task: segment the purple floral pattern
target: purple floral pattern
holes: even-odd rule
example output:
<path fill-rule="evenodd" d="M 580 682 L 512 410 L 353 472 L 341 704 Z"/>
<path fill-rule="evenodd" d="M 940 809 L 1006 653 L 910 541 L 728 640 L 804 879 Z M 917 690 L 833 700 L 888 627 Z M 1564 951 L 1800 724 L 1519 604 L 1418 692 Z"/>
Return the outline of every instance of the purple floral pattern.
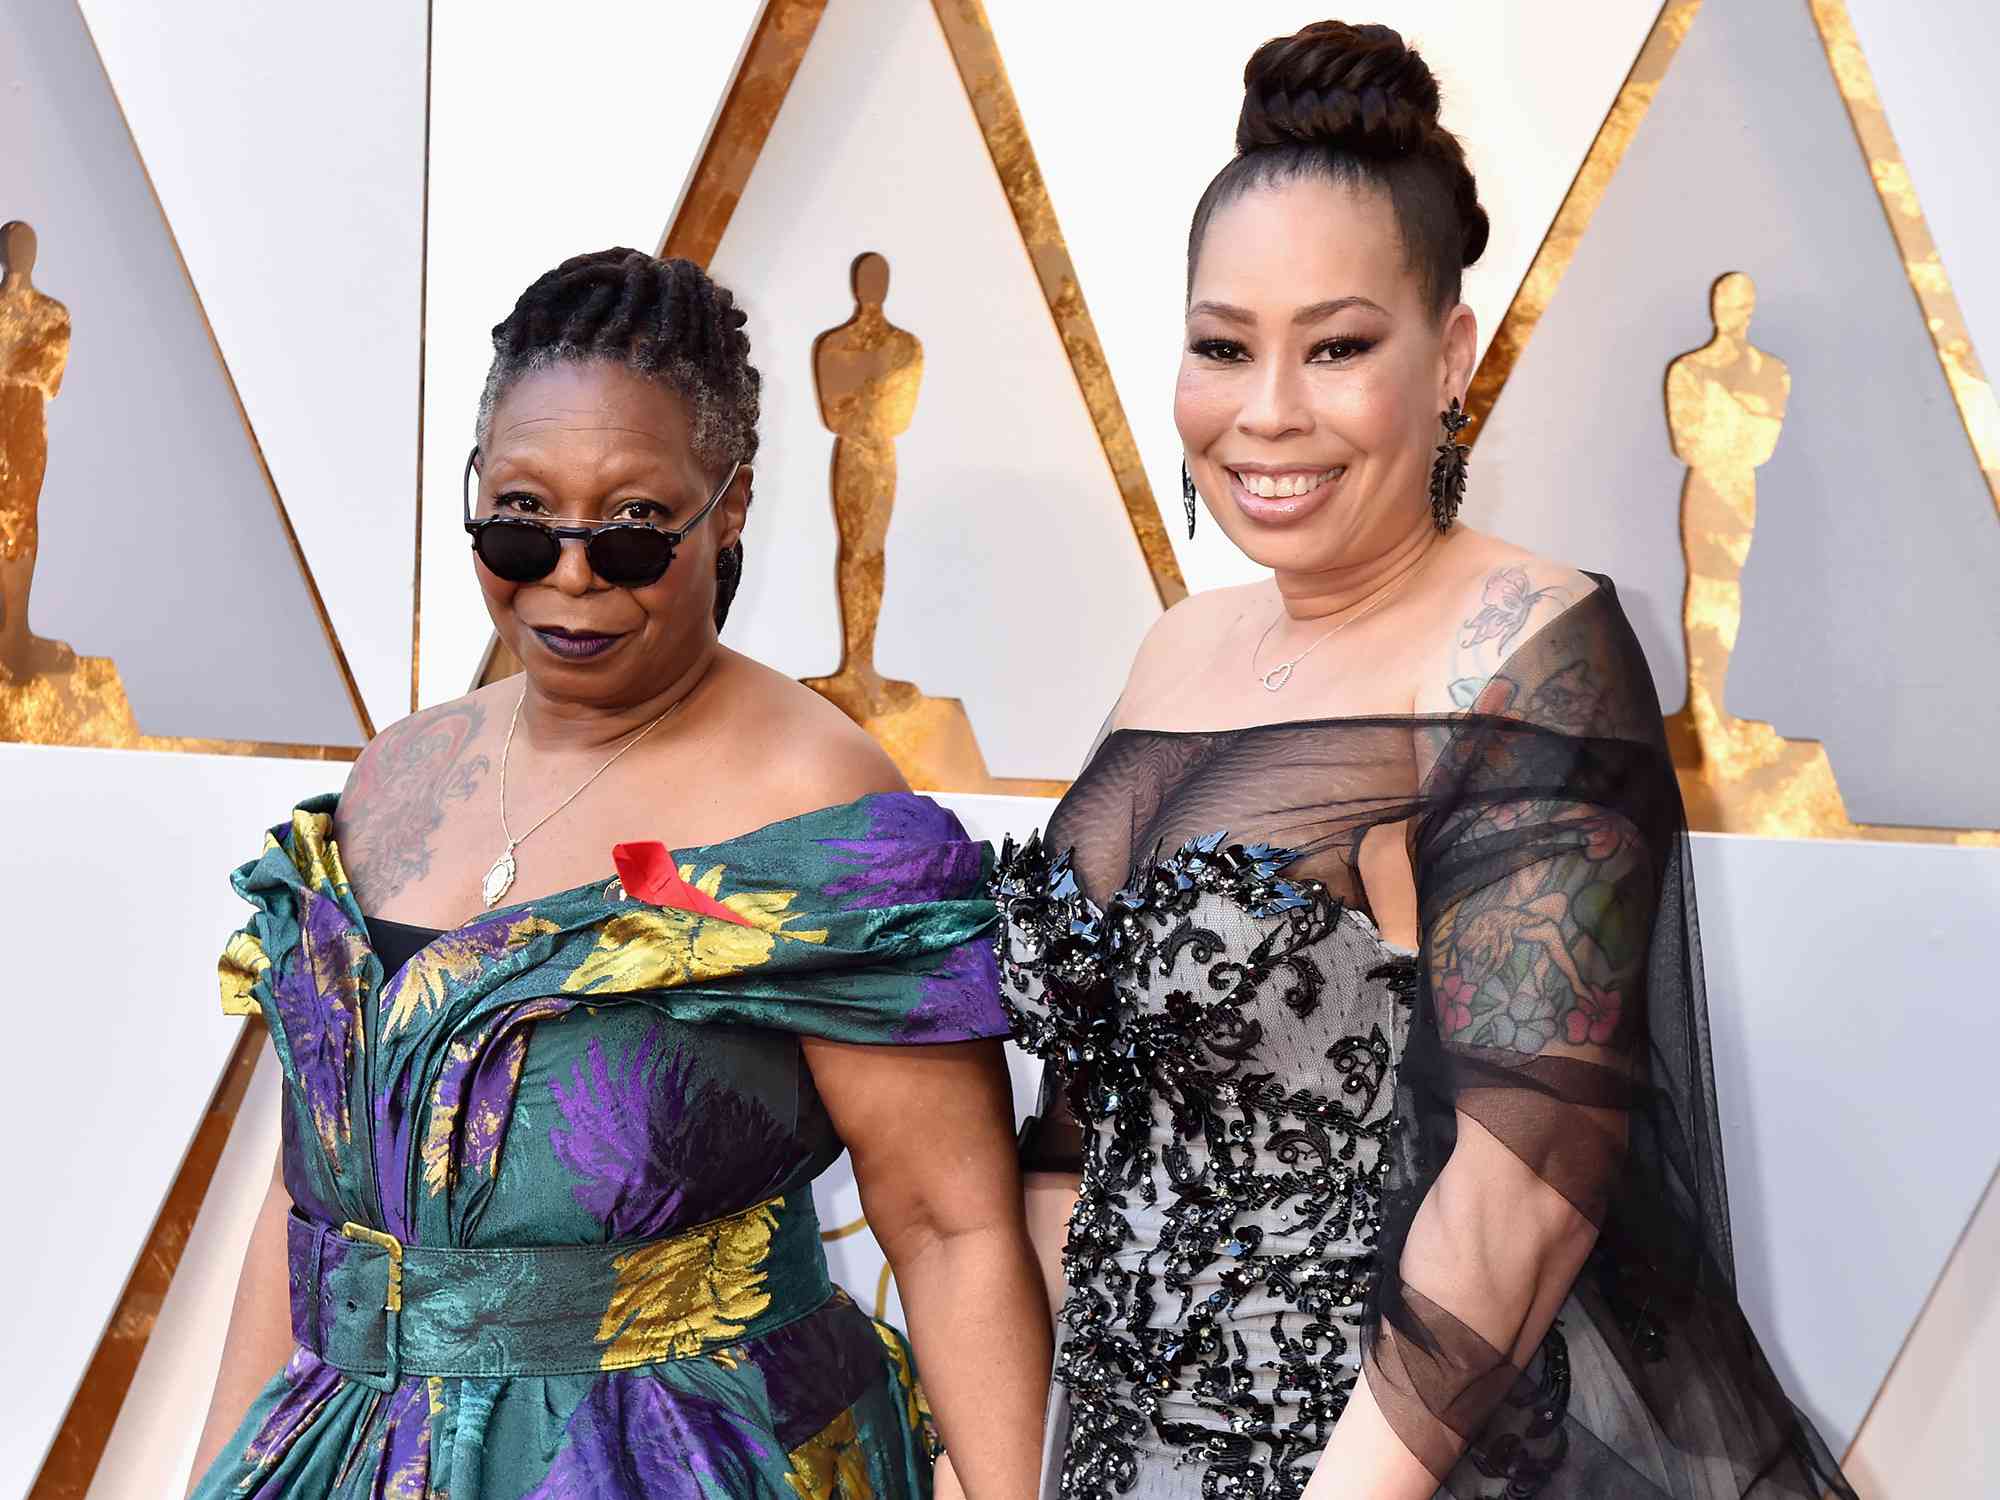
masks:
<path fill-rule="evenodd" d="M 863 839 L 818 841 L 832 853 L 833 863 L 850 871 L 827 885 L 826 890 L 851 909 L 922 903 L 961 897 L 976 887 L 983 873 L 983 845 L 970 840 L 955 815 L 931 800 L 911 793 L 873 798 L 868 836 Z"/>
<path fill-rule="evenodd" d="M 597 1038 L 588 1043 L 585 1061 L 573 1067 L 568 1087 L 552 1079 L 550 1088 L 566 1123 L 550 1130 L 555 1158 L 579 1181 L 572 1190 L 575 1200 L 617 1239 L 643 1239 L 712 1219 L 741 1206 L 767 1170 L 778 1171 L 786 1160 L 785 1138 L 776 1120 L 755 1101 L 715 1082 L 696 1085 L 694 1060 L 682 1049 L 661 1056 L 661 1031 L 656 1026 L 632 1047 L 609 1057 Z M 721 1175 L 704 1164 L 730 1160 L 737 1170 Z"/>
<path fill-rule="evenodd" d="M 1004 1034 L 1005 1018 L 999 1002 L 999 976 L 997 958 L 990 945 L 964 945 L 951 951 L 937 969 L 921 981 L 921 997 L 896 1031 L 899 1042 L 920 1042 Z"/>
<path fill-rule="evenodd" d="M 326 893 L 307 893 L 300 941 L 272 990 L 291 1055 L 298 1091 L 327 1159 L 337 1169 L 352 1133 L 349 1086 L 363 1045 L 362 1004 L 365 965 L 372 957 L 364 938 L 356 931 L 339 905 Z"/>
<path fill-rule="evenodd" d="M 759 1473 L 760 1463 L 779 1456 L 775 1441 L 725 1406 L 699 1396 L 672 1391 L 646 1375 L 617 1372 L 598 1379 L 570 1418 L 562 1446 L 543 1481 L 524 1500 L 697 1500 L 712 1494 L 747 1495 L 764 1493 L 769 1486 Z"/>
<path fill-rule="evenodd" d="M 280 1378 L 283 1390 L 242 1452 L 242 1462 L 254 1471 L 268 1471 L 279 1464 L 298 1440 L 320 1417 L 325 1407 L 343 1383 L 342 1373 L 306 1350 L 295 1348 Z"/>
<path fill-rule="evenodd" d="M 612 882 L 582 885 L 435 936 L 391 973 L 378 958 L 332 839 L 334 798 L 307 803 L 234 878 L 258 913 L 232 941 L 220 973 L 225 1004 L 266 1018 L 286 1075 L 285 1179 L 301 1223 L 291 1238 L 292 1324 L 308 1345 L 264 1391 L 195 1494 L 203 1500 L 344 1494 L 358 1500 L 438 1500 L 449 1490 L 563 1497 L 690 1495 L 825 1493 L 826 1463 L 867 1453 L 878 1500 L 909 1500 L 925 1491 L 929 1447 L 906 1409 L 914 1389 L 909 1368 L 870 1350 L 875 1328 L 850 1299 L 832 1296 L 810 1221 L 810 1182 L 840 1147 L 802 1061 L 800 1037 L 867 1045 L 999 1035 L 983 851 L 944 810 L 913 796 L 863 798 L 674 857 L 677 901 Z M 411 1251 L 401 1320 L 387 1321 L 371 1247 L 326 1231 L 349 1221 L 385 1232 Z M 479 1276 L 444 1276 L 416 1251 L 503 1249 Z M 398 1381 L 382 1390 L 378 1363 L 340 1370 L 393 1335 Z M 799 1232 L 781 1236 L 777 1205 L 797 1204 Z"/>

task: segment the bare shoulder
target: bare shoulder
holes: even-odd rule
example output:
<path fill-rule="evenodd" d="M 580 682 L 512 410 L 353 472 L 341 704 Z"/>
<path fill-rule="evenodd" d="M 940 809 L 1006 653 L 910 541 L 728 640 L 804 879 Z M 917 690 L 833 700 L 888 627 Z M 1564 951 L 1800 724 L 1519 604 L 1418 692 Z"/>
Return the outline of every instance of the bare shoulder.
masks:
<path fill-rule="evenodd" d="M 1141 703 L 1156 693 L 1170 694 L 1186 672 L 1191 656 L 1208 653 L 1249 615 L 1271 610 L 1272 589 L 1268 581 L 1217 588 L 1190 595 L 1163 612 L 1150 628 L 1133 661 L 1123 700 L 1128 706 Z"/>
<path fill-rule="evenodd" d="M 1415 695 L 1416 710 L 1427 714 L 1471 709 L 1514 650 L 1541 628 L 1597 591 L 1596 580 L 1571 565 L 1545 558 L 1485 533 L 1466 532 L 1443 560 L 1446 565 L 1431 585 L 1432 637 Z"/>
<path fill-rule="evenodd" d="M 495 718 L 496 704 L 510 705 L 519 691 L 519 682 L 501 682 L 412 714 L 382 729 L 369 741 L 353 765 L 342 794 L 342 816 L 365 812 L 369 802 L 383 793 L 386 781 L 422 768 L 461 760 L 464 752 L 483 741 Z M 498 718 L 504 723 L 507 706 L 498 708 Z"/>
<path fill-rule="evenodd" d="M 750 658 L 734 655 L 731 665 L 740 716 L 733 716 L 731 737 L 745 742 L 744 770 L 770 822 L 876 794 L 908 790 L 907 783 L 892 759 L 870 735 L 833 704 L 799 682 Z"/>
<path fill-rule="evenodd" d="M 385 728 L 366 746 L 349 774 L 337 812 L 336 834 L 351 881 L 365 905 L 382 903 L 429 872 L 434 836 L 444 822 L 450 805 L 470 798 L 494 766 L 496 738 L 520 686 L 505 681 L 414 714 Z"/>

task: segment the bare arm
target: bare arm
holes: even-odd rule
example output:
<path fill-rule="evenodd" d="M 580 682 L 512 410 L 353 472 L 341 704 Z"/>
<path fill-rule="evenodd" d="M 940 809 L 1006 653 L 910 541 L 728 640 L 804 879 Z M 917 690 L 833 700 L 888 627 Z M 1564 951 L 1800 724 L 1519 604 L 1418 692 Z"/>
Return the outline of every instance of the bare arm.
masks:
<path fill-rule="evenodd" d="M 1525 1365 L 1546 1334 L 1595 1240 L 1595 1227 L 1474 1120 L 1460 1114 L 1458 1143 L 1413 1223 L 1401 1266 L 1406 1284 L 1421 1294 L 1432 1288 L 1438 1300 L 1496 1349 L 1508 1351 L 1516 1369 Z M 1357 1384 L 1306 1489 L 1305 1500 L 1365 1495 L 1371 1500 L 1433 1500 L 1439 1481 L 1397 1436 L 1365 1376 Z"/>
<path fill-rule="evenodd" d="M 922 1378 L 959 1483 L 974 1500 L 1032 1496 L 1037 1483 L 1042 1419 L 1051 1363 L 1051 1342 L 1043 1292 L 1022 1214 L 1008 1074 L 999 1042 L 970 1042 L 921 1047 L 874 1047 L 810 1040 L 804 1043 L 814 1079 L 852 1159 L 864 1209 L 896 1275 Z"/>
<path fill-rule="evenodd" d="M 1496 1074 L 1458 1094 L 1456 1144 L 1412 1222 L 1398 1266 L 1406 1294 L 1442 1352 L 1413 1351 L 1394 1327 L 1385 1327 L 1306 1490 L 1308 1500 L 1363 1493 L 1373 1500 L 1429 1500 L 1502 1384 L 1532 1360 L 1595 1243 L 1603 1197 L 1624 1156 L 1628 1120 L 1611 1102 L 1632 1065 L 1615 1044 L 1626 1007 L 1643 1005 L 1645 942 L 1654 896 L 1638 831 L 1617 814 L 1584 803 L 1497 795 L 1489 789 L 1457 835 L 1468 848 L 1486 848 L 1493 874 L 1431 915 L 1424 954 L 1443 1041 L 1458 1056 L 1483 1057 Z M 1537 625 L 1593 590 L 1589 579 L 1532 559 L 1491 571 L 1460 621 L 1421 711 L 1524 717 L 1523 689 L 1508 672 L 1507 653 Z M 1534 687 L 1532 714 L 1543 726 L 1584 734 L 1597 688 L 1580 662 Z M 1537 1090 L 1532 1077 L 1567 1080 Z"/>
<path fill-rule="evenodd" d="M 1080 1178 L 1074 1174 L 1034 1170 L 1024 1175 L 1024 1199 L 1028 1233 L 1044 1283 L 1052 1318 L 1058 1315 L 1067 1290 L 1061 1257 L 1080 1188 Z"/>
<path fill-rule="evenodd" d="M 206 1472 L 235 1431 L 255 1397 L 288 1359 L 293 1348 L 289 1311 L 286 1221 L 293 1203 L 282 1179 L 281 1152 L 245 1253 L 223 1353 L 207 1417 L 197 1451 L 189 1488 Z"/>

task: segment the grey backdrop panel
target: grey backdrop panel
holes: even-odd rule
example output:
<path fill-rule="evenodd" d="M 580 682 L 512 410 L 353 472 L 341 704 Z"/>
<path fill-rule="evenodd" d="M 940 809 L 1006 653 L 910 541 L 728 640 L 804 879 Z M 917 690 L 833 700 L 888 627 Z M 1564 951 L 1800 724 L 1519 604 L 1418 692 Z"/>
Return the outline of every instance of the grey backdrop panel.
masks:
<path fill-rule="evenodd" d="M 155 735 L 337 744 L 359 743 L 360 727 L 272 503 L 252 445 L 76 5 L 0 0 L 0 219 L 26 219 L 41 237 L 35 285 L 68 305 L 74 323 L 71 356 L 61 393 L 48 407 L 50 460 L 41 503 L 41 550 L 30 616 L 37 631 L 116 661 L 141 730 Z M 327 309 L 329 337 L 337 337 L 338 309 Z M 286 274 L 281 255 L 269 274 Z"/>
<path fill-rule="evenodd" d="M 1794 1400 L 1810 1413 L 1837 1455 L 1850 1441 L 2000 1160 L 2000 1092 L 1992 1088 L 1990 1060 L 2000 1045 L 2000 1011 L 1975 999 L 2000 901 L 2000 849 L 1697 835 L 1693 843 L 1739 1289 L 1744 1307 Z"/>
<path fill-rule="evenodd" d="M 1757 531 L 1745 574 L 1742 628 L 1728 683 L 1728 710 L 1825 743 L 1853 816 L 1859 821 L 2000 828 L 2000 783 L 1987 768 L 2000 724 L 2000 700 L 1988 690 L 2000 651 L 2000 528 L 1804 0 L 1708 0 L 1695 20 L 1552 302 L 1513 373 L 1474 457 L 1467 518 L 1536 549 L 1617 578 L 1670 712 L 1685 698 L 1679 498 L 1685 471 L 1671 450 L 1663 394 L 1667 363 L 1710 339 L 1709 286 L 1725 271 L 1749 272 L 1759 289 L 1751 341 L 1787 362 L 1793 382 L 1788 416 L 1773 460 L 1758 472 Z"/>

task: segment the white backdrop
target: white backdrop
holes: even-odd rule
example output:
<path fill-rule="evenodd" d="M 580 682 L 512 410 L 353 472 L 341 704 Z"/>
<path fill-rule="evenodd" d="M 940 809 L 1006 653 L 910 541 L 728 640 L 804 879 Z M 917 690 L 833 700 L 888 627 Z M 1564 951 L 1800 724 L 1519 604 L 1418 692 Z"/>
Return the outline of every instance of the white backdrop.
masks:
<path fill-rule="evenodd" d="M 0 1283 L 11 1288 L 0 1383 L 0 1495 L 22 1494 L 34 1476 L 197 1126 L 241 1024 L 220 1014 L 215 967 L 222 941 L 247 911 L 227 882 L 228 871 L 259 853 L 265 829 L 286 819 L 295 800 L 338 785 L 345 767 L 318 762 L 0 746 L 0 821 L 7 847 L 0 859 L 0 902 L 10 937 L 0 985 L 10 1023 L 11 1084 L 0 1092 L 0 1139 L 9 1142 L 3 1184 L 17 1231 L 0 1239 Z M 152 1494 L 166 1492 L 154 1469 Z"/>

